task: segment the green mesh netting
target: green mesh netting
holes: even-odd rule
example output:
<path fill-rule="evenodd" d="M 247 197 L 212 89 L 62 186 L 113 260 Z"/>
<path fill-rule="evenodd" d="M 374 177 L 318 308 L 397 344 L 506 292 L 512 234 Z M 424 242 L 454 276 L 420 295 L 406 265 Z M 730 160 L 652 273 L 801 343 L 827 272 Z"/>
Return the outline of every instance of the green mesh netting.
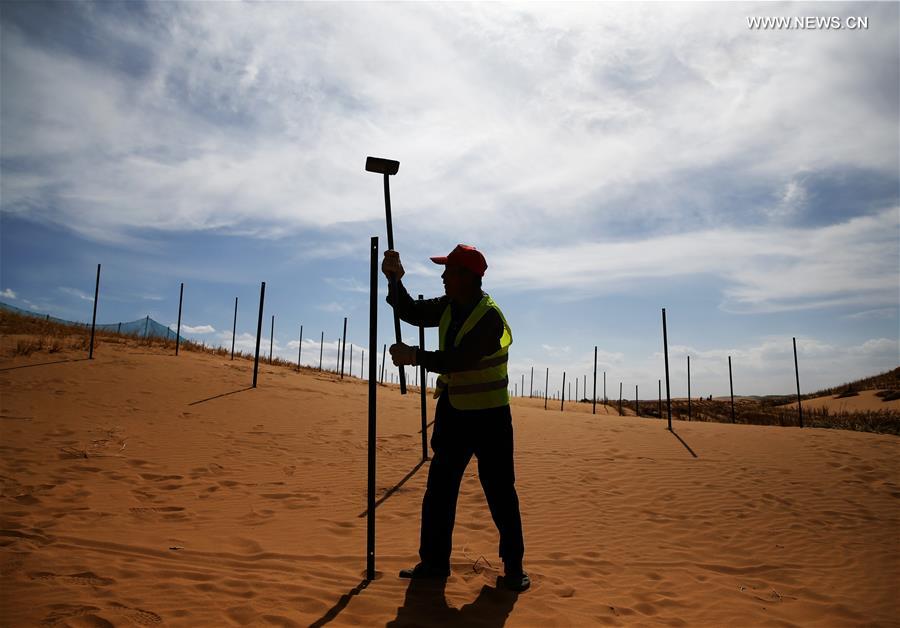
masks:
<path fill-rule="evenodd" d="M 153 337 L 174 339 L 176 335 L 171 329 L 148 316 L 143 318 L 131 321 L 114 323 L 96 324 L 96 329 L 140 337 Z M 0 302 L 0 308 L 20 314 L 68 325 L 76 325 L 90 329 L 90 323 L 72 321 L 22 309 L 12 305 Z"/>

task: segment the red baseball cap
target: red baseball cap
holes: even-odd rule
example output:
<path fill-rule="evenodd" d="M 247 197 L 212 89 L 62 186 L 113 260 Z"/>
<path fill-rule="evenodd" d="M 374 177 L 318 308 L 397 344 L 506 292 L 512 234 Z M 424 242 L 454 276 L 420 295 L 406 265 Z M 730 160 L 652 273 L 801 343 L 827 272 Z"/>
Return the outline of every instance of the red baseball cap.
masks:
<path fill-rule="evenodd" d="M 487 264 L 483 254 L 473 246 L 462 244 L 458 244 L 451 253 L 446 256 L 441 256 L 429 257 L 434 263 L 445 265 L 447 264 L 461 266 L 469 270 L 479 277 L 483 277 Z"/>

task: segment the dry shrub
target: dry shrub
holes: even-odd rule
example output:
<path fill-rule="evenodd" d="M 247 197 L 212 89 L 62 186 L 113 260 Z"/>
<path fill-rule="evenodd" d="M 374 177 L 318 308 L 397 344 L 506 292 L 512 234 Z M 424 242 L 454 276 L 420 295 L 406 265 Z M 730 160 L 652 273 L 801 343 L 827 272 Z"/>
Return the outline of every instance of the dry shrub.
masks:
<path fill-rule="evenodd" d="M 803 407 L 803 426 L 862 431 L 900 435 L 900 412 L 888 409 L 869 411 L 836 411 L 825 408 L 813 408 Z M 735 422 L 746 424 L 790 426 L 799 426 L 799 415 L 796 408 L 775 406 L 769 401 L 742 400 L 735 403 Z M 729 400 L 705 400 L 692 402 L 692 420 L 731 423 L 731 406 Z M 687 402 L 683 400 L 672 401 L 673 418 L 687 419 Z"/>
<path fill-rule="evenodd" d="M 26 338 L 17 340 L 15 349 L 14 350 L 14 355 L 28 356 L 32 354 L 33 352 L 38 351 L 42 348 L 41 340 L 39 336 L 38 338 Z"/>

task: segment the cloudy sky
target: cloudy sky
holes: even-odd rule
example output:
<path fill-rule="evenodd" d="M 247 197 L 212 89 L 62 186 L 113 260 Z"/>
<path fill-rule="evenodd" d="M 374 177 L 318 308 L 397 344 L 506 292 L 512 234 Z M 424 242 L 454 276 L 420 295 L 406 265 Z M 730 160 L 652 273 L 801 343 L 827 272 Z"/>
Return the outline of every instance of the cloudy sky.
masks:
<path fill-rule="evenodd" d="M 788 393 L 794 388 L 791 337 L 798 337 L 802 389 L 811 391 L 897 366 L 900 286 L 898 3 L 528 4 L 476 3 L 28 3 L 0 4 L 0 301 L 73 320 L 90 321 L 96 263 L 103 264 L 98 323 L 150 317 L 175 326 L 180 282 L 185 282 L 184 323 L 189 337 L 230 346 L 234 297 L 239 297 L 237 347 L 252 349 L 261 281 L 266 281 L 265 348 L 273 313 L 275 353 L 294 360 L 303 323 L 303 362 L 317 364 L 320 333 L 325 332 L 325 364 L 332 364 L 345 315 L 356 361 L 367 341 L 369 238 L 376 234 L 387 249 L 381 178 L 363 170 L 367 154 L 397 159 L 402 166 L 391 182 L 395 238 L 411 294 L 441 295 L 440 267 L 427 260 L 464 242 L 479 247 L 489 263 L 483 287 L 500 304 L 513 330 L 509 379 L 542 387 L 547 367 L 554 392 L 563 375 L 591 377 L 595 344 L 610 386 L 653 399 L 663 373 L 661 307 L 667 310 L 673 395 L 686 394 L 685 356 L 691 355 L 693 394 L 728 394 L 727 356 L 732 356 L 736 394 Z M 751 29 L 748 17 L 868 17 L 867 29 Z M 394 336 L 380 274 L 379 347 Z M 404 325 L 404 338 L 414 344 L 418 330 Z M 427 331 L 426 345 L 436 348 L 436 330 Z"/>

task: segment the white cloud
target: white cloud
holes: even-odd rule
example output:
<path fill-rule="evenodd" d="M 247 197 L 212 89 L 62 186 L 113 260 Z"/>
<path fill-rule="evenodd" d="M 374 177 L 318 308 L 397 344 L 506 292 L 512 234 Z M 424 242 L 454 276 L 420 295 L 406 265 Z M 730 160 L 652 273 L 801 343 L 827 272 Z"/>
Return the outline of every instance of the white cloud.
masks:
<path fill-rule="evenodd" d="M 369 290 L 369 286 L 363 284 L 354 278 L 350 277 L 346 278 L 323 277 L 323 281 L 338 290 L 351 292 L 368 294 Z"/>
<path fill-rule="evenodd" d="M 54 309 L 49 305 L 38 305 L 37 303 L 33 303 L 27 299 L 22 299 L 22 303 L 23 303 L 33 310 L 36 310 L 42 312 L 50 312 L 51 309 Z"/>
<path fill-rule="evenodd" d="M 898 307 L 887 307 L 861 311 L 846 315 L 843 317 L 852 320 L 880 320 L 896 318 L 898 314 Z"/>
<path fill-rule="evenodd" d="M 492 257 L 492 281 L 514 290 L 555 290 L 571 299 L 629 289 L 641 280 L 693 275 L 719 277 L 726 281 L 724 309 L 736 312 L 764 312 L 812 308 L 830 305 L 892 305 L 897 303 L 897 269 L 896 234 L 900 224 L 897 209 L 890 209 L 873 216 L 855 218 L 842 224 L 816 228 L 774 230 L 766 229 L 720 229 L 663 236 L 628 242 L 582 242 L 568 247 L 512 246 Z M 566 271 L 548 273 L 546 269 L 562 269 Z"/>
<path fill-rule="evenodd" d="M 93 297 L 82 291 L 74 288 L 61 286 L 57 289 L 62 292 L 76 297 L 83 300 L 93 302 Z"/>
<path fill-rule="evenodd" d="M 12 290 L 8 288 L 7 288 L 0 292 L 0 297 L 11 299 L 15 300 L 17 297 L 16 298 L 16 293 Z"/>
<path fill-rule="evenodd" d="M 342 312 L 346 309 L 340 304 L 336 302 L 330 302 L 328 303 L 317 305 L 317 309 L 327 312 Z"/>
<path fill-rule="evenodd" d="M 217 330 L 211 325 L 190 326 L 188 325 L 182 324 L 182 333 L 205 334 L 209 333 L 213 333 Z M 173 324 L 169 326 L 173 331 L 177 331 L 177 324 Z"/>
<path fill-rule="evenodd" d="M 858 346 L 848 349 L 852 353 L 862 355 L 878 355 L 893 356 L 900 365 L 900 354 L 897 353 L 900 346 L 897 339 L 881 338 L 876 339 L 870 339 Z"/>
<path fill-rule="evenodd" d="M 44 211 L 95 239 L 130 241 L 126 228 L 217 229 L 264 238 L 283 236 L 300 226 L 325 226 L 382 217 L 380 177 L 362 171 L 366 153 L 401 159 L 401 171 L 392 181 L 396 221 L 415 221 L 432 242 L 452 228 L 465 240 L 487 233 L 498 244 L 533 233 L 549 238 L 560 218 L 590 213 L 582 201 L 704 168 L 745 161 L 738 176 L 771 178 L 777 188 L 796 171 L 846 164 L 896 173 L 896 116 L 870 88 L 895 59 L 896 7 L 871 6 L 873 28 L 866 32 L 807 37 L 798 32 L 748 32 L 745 5 L 450 4 L 274 3 L 221 5 L 157 3 L 149 5 L 151 29 L 94 11 L 90 17 L 99 39 L 126 43 L 153 55 L 147 75 L 126 77 L 57 49 L 40 48 L 10 25 L 4 27 L 5 76 L 3 157 L 45 164 L 43 169 L 3 176 L 4 205 L 11 211 Z M 628 207 L 629 214 L 678 223 L 670 208 Z M 300 255 L 340 256 L 342 248 L 312 246 Z M 65 200 L 52 210 L 33 207 L 52 192 Z M 802 201 L 800 188 L 788 182 L 782 202 Z M 528 221 L 511 220 L 511 211 L 528 207 Z"/>

